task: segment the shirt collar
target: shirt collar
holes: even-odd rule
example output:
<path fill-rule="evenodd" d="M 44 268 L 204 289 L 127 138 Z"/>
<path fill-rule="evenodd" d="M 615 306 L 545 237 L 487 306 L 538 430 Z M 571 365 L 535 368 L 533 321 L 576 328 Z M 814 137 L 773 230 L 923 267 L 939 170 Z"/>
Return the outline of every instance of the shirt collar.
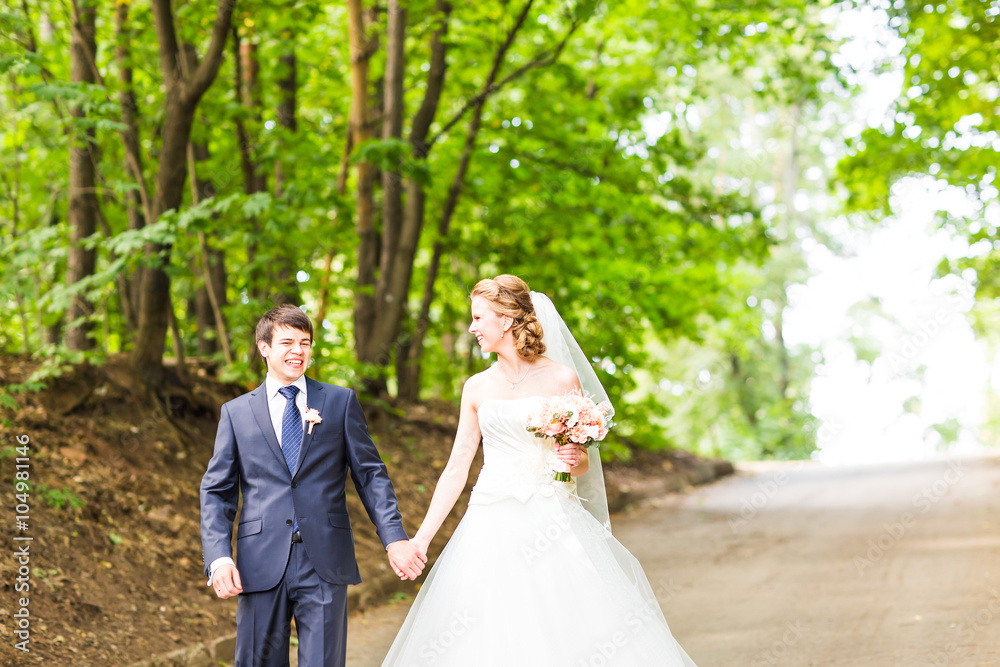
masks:
<path fill-rule="evenodd" d="M 267 373 L 265 380 L 265 389 L 268 399 L 274 398 L 278 394 L 278 390 L 285 385 Z M 292 383 L 292 386 L 296 386 L 301 394 L 306 395 L 307 388 L 306 377 L 303 373 L 296 381 Z"/>

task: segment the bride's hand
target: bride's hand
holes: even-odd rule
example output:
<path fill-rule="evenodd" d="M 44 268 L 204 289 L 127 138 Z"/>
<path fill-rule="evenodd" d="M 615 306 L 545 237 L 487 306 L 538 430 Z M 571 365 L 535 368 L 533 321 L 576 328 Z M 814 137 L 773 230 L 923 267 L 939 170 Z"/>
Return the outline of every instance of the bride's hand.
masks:
<path fill-rule="evenodd" d="M 411 541 L 421 554 L 426 562 L 427 554 L 429 547 L 429 540 L 418 534 L 417 533 Z"/>
<path fill-rule="evenodd" d="M 583 447 L 576 444 L 570 444 L 566 445 L 556 445 L 556 455 L 560 460 L 571 467 L 575 467 L 580 464 L 582 457 Z"/>

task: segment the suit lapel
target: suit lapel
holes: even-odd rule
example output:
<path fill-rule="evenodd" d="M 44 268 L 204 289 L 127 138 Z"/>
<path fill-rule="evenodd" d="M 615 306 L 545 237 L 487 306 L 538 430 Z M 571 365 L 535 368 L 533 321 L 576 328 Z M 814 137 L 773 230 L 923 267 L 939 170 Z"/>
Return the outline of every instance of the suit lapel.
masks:
<path fill-rule="evenodd" d="M 271 421 L 266 392 L 265 384 L 261 384 L 251 395 L 250 402 L 253 416 L 267 444 L 281 465 L 281 468 L 287 470 L 287 465 L 276 437 L 273 425 Z"/>
<path fill-rule="evenodd" d="M 308 377 L 306 378 L 307 388 L 307 409 L 315 409 L 322 415 L 324 411 L 326 397 L 326 393 L 322 384 Z M 313 438 L 313 434 L 309 434 L 309 424 L 304 422 L 303 439 L 295 469 L 292 475 L 293 479 L 301 467 Z M 314 433 L 323 427 L 321 423 L 313 426 Z"/>

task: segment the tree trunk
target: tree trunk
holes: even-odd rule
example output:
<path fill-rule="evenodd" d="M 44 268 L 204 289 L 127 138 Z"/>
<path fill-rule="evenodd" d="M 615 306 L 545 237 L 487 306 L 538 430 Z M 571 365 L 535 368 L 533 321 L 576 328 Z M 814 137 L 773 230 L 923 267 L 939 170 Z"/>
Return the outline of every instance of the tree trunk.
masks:
<path fill-rule="evenodd" d="M 235 91 L 238 102 L 248 111 L 251 119 L 250 128 L 239 116 L 235 121 L 244 182 L 243 190 L 246 195 L 267 191 L 267 176 L 262 172 L 256 155 L 261 119 L 258 46 L 249 39 L 241 39 L 235 25 L 232 30 L 235 65 Z M 252 282 L 249 291 L 251 299 L 262 302 L 267 297 L 273 284 L 272 267 L 268 266 L 262 278 Z M 258 219 L 253 217 L 248 220 L 254 231 L 248 250 L 248 263 L 252 264 L 257 254 L 257 248 L 262 232 Z M 249 361 L 252 365 L 260 358 L 254 340 L 249 347 Z"/>
<path fill-rule="evenodd" d="M 177 373 L 182 382 L 186 383 L 188 376 L 186 365 L 186 359 L 184 351 L 183 343 L 172 302 L 170 302 L 167 314 L 175 358 L 177 363 Z"/>
<path fill-rule="evenodd" d="M 335 246 L 331 246 L 325 254 L 318 293 L 315 320 L 316 324 L 321 327 L 326 317 L 326 313 L 329 305 L 330 279 L 333 260 L 336 253 Z M 352 148 L 352 137 L 349 130 L 345 138 L 345 145 L 339 169 L 336 185 L 336 190 L 342 197 L 346 192 L 346 184 L 350 153 Z M 318 370 L 322 366 L 316 366 Z M 317 364 L 322 364 L 318 360 Z"/>
<path fill-rule="evenodd" d="M 68 219 L 72 232 L 67 265 L 67 283 L 74 285 L 93 275 L 96 263 L 96 248 L 84 248 L 82 241 L 95 233 L 97 224 L 96 169 L 96 154 L 95 133 L 92 127 L 82 132 L 75 126 L 70 136 L 69 204 Z M 71 47 L 71 81 L 92 84 L 97 80 L 90 60 L 96 52 L 96 7 L 94 2 L 80 2 L 78 13 L 74 13 Z M 94 348 L 94 342 L 89 335 L 93 323 L 86 319 L 93 313 L 93 306 L 84 293 L 78 293 L 73 299 L 67 314 L 66 345 L 73 350 L 88 350 Z M 73 105 L 70 114 L 75 121 L 86 117 L 82 106 Z"/>
<path fill-rule="evenodd" d="M 397 344 L 397 379 L 401 387 L 405 382 L 408 341 L 401 340 L 402 323 L 411 284 L 413 265 L 423 226 L 426 197 L 423 184 L 414 178 L 405 181 L 406 197 L 397 238 L 391 248 L 386 244 L 382 263 L 383 269 L 380 278 L 378 319 L 372 342 L 380 357 L 387 358 L 392 345 Z M 428 155 L 427 135 L 438 109 L 447 69 L 446 59 L 448 23 L 452 6 L 444 0 L 438 0 L 436 8 L 440 23 L 432 37 L 430 65 L 428 72 L 424 98 L 412 121 L 409 139 L 414 159 L 425 160 Z M 402 111 L 401 94 L 396 79 L 387 78 L 387 107 L 396 94 L 400 95 L 399 111 Z M 387 222 L 395 212 L 387 204 L 385 216 Z M 398 32 L 403 32 L 405 16 L 399 18 Z M 386 112 L 385 127 L 394 128 Z M 391 191 L 386 187 L 384 195 L 388 200 Z M 390 27 L 390 50 L 393 40 L 393 31 Z M 395 40 L 403 40 L 401 34 Z"/>
<path fill-rule="evenodd" d="M 278 82 L 280 97 L 276 112 L 278 123 L 286 134 L 282 134 L 282 145 L 287 146 L 286 136 L 295 134 L 297 128 L 296 117 L 296 100 L 297 86 L 296 82 L 297 62 L 294 47 L 294 33 L 288 29 L 282 32 L 282 38 L 285 44 L 285 50 L 279 58 L 279 72 L 281 76 Z M 296 275 L 298 267 L 298 247 L 293 243 L 289 243 L 283 236 L 282 241 L 283 249 L 281 253 L 272 298 L 275 303 L 299 305 L 303 302 Z M 283 195 L 287 177 L 285 164 L 279 158 L 275 164 L 275 198 L 280 199 Z"/>
<path fill-rule="evenodd" d="M 225 294 L 226 274 L 223 253 L 209 249 L 206 242 L 205 246 L 199 254 L 191 257 L 190 264 L 192 272 L 203 277 L 204 283 L 196 290 L 191 310 L 196 315 L 198 348 L 200 355 L 212 355 L 221 349 L 219 331 L 225 331 L 225 327 L 216 316 L 216 310 L 225 304 Z M 189 179 L 193 180 L 192 189 L 192 205 L 197 205 L 202 201 L 216 195 L 215 187 L 211 182 L 198 177 L 197 164 L 209 160 L 210 154 L 207 144 L 200 143 L 191 143 L 190 170 Z M 199 231 L 199 241 L 205 237 L 204 233 Z M 217 307 L 213 307 L 213 300 Z"/>
<path fill-rule="evenodd" d="M 122 122 L 127 128 L 121 133 L 125 155 L 125 172 L 133 178 L 137 186 L 125 194 L 126 212 L 129 230 L 138 230 L 145 226 L 147 209 L 150 205 L 144 179 L 144 171 L 138 133 L 138 109 L 133 83 L 133 70 L 131 62 L 131 41 L 133 33 L 128 28 L 129 3 L 117 3 L 115 17 L 116 53 L 121 89 L 119 95 Z M 129 330 L 134 332 L 138 325 L 138 315 L 142 270 L 140 265 L 126 279 L 130 307 L 125 314 Z"/>
<path fill-rule="evenodd" d="M 430 324 L 430 308 L 434 298 L 434 290 L 446 239 L 455 210 L 464 187 L 464 182 L 481 125 L 483 109 L 489 96 L 495 89 L 495 84 L 506 55 L 520 29 L 526 20 L 532 4 L 530 0 L 525 5 L 513 27 L 509 31 L 504 42 L 495 53 L 491 69 L 481 93 L 477 96 L 459 164 L 448 193 L 438 226 L 438 235 L 435 241 L 425 283 L 421 306 L 415 325 L 414 335 L 407 348 L 408 362 L 403 378 L 399 383 L 399 397 L 413 402 L 419 397 L 420 365 L 424 340 Z"/>
<path fill-rule="evenodd" d="M 289 29 L 282 32 L 282 38 L 286 45 L 286 49 L 279 59 L 279 68 L 283 75 L 278 81 L 278 86 L 280 93 L 280 98 L 277 110 L 277 119 L 279 126 L 283 127 L 290 134 L 294 134 L 297 130 L 296 112 L 297 94 L 296 78 L 297 74 L 297 61 L 294 46 L 294 35 Z M 284 192 L 284 187 L 287 176 L 285 172 L 287 167 L 282 160 L 278 158 L 275 165 L 275 197 L 280 199 Z"/>
<path fill-rule="evenodd" d="M 354 316 L 355 342 L 357 359 L 362 362 L 385 364 L 389 359 L 378 359 L 372 352 L 371 339 L 376 317 L 375 296 L 375 268 L 377 256 L 377 242 L 373 211 L 374 169 L 369 162 L 358 162 L 357 167 L 356 231 L 359 241 L 357 255 L 357 277 Z M 368 70 L 369 46 L 366 34 L 362 0 L 347 0 L 350 43 L 350 61 L 352 92 L 350 123 L 353 146 L 358 147 L 372 136 L 369 121 Z"/>
<path fill-rule="evenodd" d="M 57 346 L 63 342 L 63 332 L 64 318 L 51 319 L 47 321 L 46 312 L 42 309 L 36 309 L 37 327 L 42 334 L 42 345 Z M 59 212 L 55 205 L 59 194 L 58 189 L 53 189 L 52 196 L 47 214 L 47 223 L 53 230 L 59 226 L 60 222 Z M 62 261 L 54 261 L 52 265 L 52 284 L 58 283 L 65 278 L 64 265 Z M 34 296 L 35 304 L 42 298 L 42 292 L 47 286 L 38 281 Z"/>
<path fill-rule="evenodd" d="M 197 289 L 193 297 L 188 304 L 188 316 L 195 320 L 197 327 L 197 346 L 198 356 L 209 357 L 215 354 L 218 350 L 217 342 L 214 336 L 215 320 L 211 305 L 206 288 L 202 287 Z M 190 270 L 196 274 L 201 273 L 200 262 L 198 258 L 192 257 L 190 261 Z"/>
<path fill-rule="evenodd" d="M 198 333 L 197 344 L 199 355 L 210 356 L 220 351 L 224 353 L 225 363 L 232 364 L 233 360 L 228 345 L 227 330 L 221 310 L 226 304 L 227 273 L 225 267 L 225 257 L 223 252 L 208 247 L 205 233 L 199 232 L 199 242 L 201 246 L 199 254 L 190 258 L 190 269 L 194 274 L 203 276 L 204 284 L 197 289 L 188 311 L 195 318 Z"/>
<path fill-rule="evenodd" d="M 234 121 L 237 134 L 237 140 L 243 177 L 243 189 L 245 195 L 253 194 L 256 180 L 253 152 L 254 146 L 241 116 L 237 115 Z M 232 28 L 232 48 L 234 60 L 234 90 L 237 103 L 242 105 L 244 98 L 243 87 L 242 44 L 238 28 L 235 24 Z M 247 259 L 249 265 L 253 265 L 257 252 L 258 239 L 260 230 L 256 218 L 249 221 L 254 230 L 247 249 Z M 248 362 L 252 365 L 260 358 L 256 346 L 255 341 L 250 341 Z M 254 282 L 250 284 L 250 296 L 255 299 L 260 297 L 261 291 Z"/>
<path fill-rule="evenodd" d="M 198 258 L 191 261 L 193 273 L 203 275 L 203 284 L 196 292 L 194 302 L 188 310 L 194 312 L 198 328 L 198 347 L 201 354 L 211 355 L 221 348 L 227 365 L 231 365 L 233 361 L 229 347 L 227 330 L 221 309 L 225 302 L 226 273 L 223 253 L 209 248 L 204 232 L 199 230 L 198 235 L 200 250 Z M 191 202 L 194 207 L 217 194 L 214 183 L 199 177 L 197 164 L 209 160 L 210 154 L 207 142 L 189 142 L 188 157 L 189 180 L 191 185 Z M 195 46 L 186 42 L 183 47 L 183 69 L 185 77 L 197 68 L 198 58 Z M 213 213 L 213 219 L 217 219 L 217 215 Z M 214 337 L 208 335 L 213 331 Z"/>
<path fill-rule="evenodd" d="M 241 116 L 237 115 L 235 121 L 243 178 L 243 189 L 245 194 L 251 194 L 255 192 L 256 177 L 253 156 L 254 144 L 251 140 L 245 124 Z M 238 29 L 235 25 L 232 29 L 234 64 L 234 90 L 238 104 L 243 105 L 245 98 L 244 87 L 243 48 Z"/>
<path fill-rule="evenodd" d="M 158 258 L 159 263 L 147 268 L 143 273 L 138 334 L 131 361 L 140 379 L 155 386 L 163 381 L 162 363 L 170 315 L 173 311 L 170 290 L 170 280 L 165 268 L 169 265 L 172 248 L 169 244 L 149 243 L 146 254 Z M 168 88 L 156 190 L 153 202 L 153 214 L 157 218 L 168 210 L 179 210 L 182 203 L 184 186 L 187 172 L 186 161 L 187 144 L 193 122 L 194 106 L 186 106 L 175 86 Z"/>
<path fill-rule="evenodd" d="M 404 109 L 404 94 L 406 10 L 399 7 L 399 0 L 389 0 L 385 66 L 382 139 L 401 139 Z M 383 214 L 382 219 L 382 243 L 378 283 L 376 288 L 378 317 L 380 317 L 394 297 L 387 293 L 387 287 L 391 282 L 391 275 L 398 248 L 403 216 L 401 173 L 397 170 L 385 170 L 382 174 Z"/>
<path fill-rule="evenodd" d="M 242 76 L 242 97 L 241 101 L 244 107 L 250 110 L 254 128 L 259 132 L 259 127 L 261 123 L 261 90 L 259 78 L 260 66 L 258 56 L 258 44 L 248 39 L 242 41 L 240 45 L 240 56 Z M 266 174 L 262 173 L 258 163 L 251 161 L 252 169 L 250 187 L 250 192 L 263 192 L 267 190 L 267 183 Z M 252 146 L 245 147 L 249 150 Z"/>
<path fill-rule="evenodd" d="M 438 236 L 434 243 L 431 260 L 428 268 L 421 305 L 413 337 L 408 350 L 409 362 L 404 381 L 399 384 L 399 397 L 411 401 L 417 400 L 419 393 L 420 365 L 424 340 L 430 324 L 430 308 L 433 302 L 435 284 L 439 271 L 444 245 L 457 204 L 464 187 L 464 179 L 469 167 L 477 136 L 481 126 L 482 109 L 485 102 L 485 98 L 477 106 L 472 118 L 461 158 L 449 191 L 438 226 Z"/>
<path fill-rule="evenodd" d="M 196 70 L 187 77 L 181 75 L 179 69 L 179 49 L 169 0 L 152 0 L 160 58 L 160 66 L 166 91 L 162 142 L 152 212 L 156 219 L 166 211 L 180 208 L 186 175 L 186 153 L 193 119 L 198 103 L 217 75 L 235 3 L 231 0 L 219 0 L 210 44 L 205 57 Z M 163 378 L 163 355 L 172 307 L 170 300 L 170 280 L 165 268 L 169 263 L 172 247 L 168 244 L 151 243 L 147 251 L 160 259 L 160 264 L 143 272 L 138 336 L 130 359 L 133 368 L 141 380 L 153 386 L 161 385 Z"/>

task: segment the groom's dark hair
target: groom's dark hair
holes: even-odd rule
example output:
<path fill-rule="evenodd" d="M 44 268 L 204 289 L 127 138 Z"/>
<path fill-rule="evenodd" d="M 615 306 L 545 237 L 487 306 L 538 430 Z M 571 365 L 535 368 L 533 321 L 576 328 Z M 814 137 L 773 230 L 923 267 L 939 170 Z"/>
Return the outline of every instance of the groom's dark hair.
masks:
<path fill-rule="evenodd" d="M 270 310 L 261 317 L 256 328 L 256 341 L 264 341 L 268 346 L 272 344 L 272 331 L 277 324 L 308 333 L 313 339 L 313 325 L 308 315 L 298 307 L 291 305 L 281 305 Z"/>

